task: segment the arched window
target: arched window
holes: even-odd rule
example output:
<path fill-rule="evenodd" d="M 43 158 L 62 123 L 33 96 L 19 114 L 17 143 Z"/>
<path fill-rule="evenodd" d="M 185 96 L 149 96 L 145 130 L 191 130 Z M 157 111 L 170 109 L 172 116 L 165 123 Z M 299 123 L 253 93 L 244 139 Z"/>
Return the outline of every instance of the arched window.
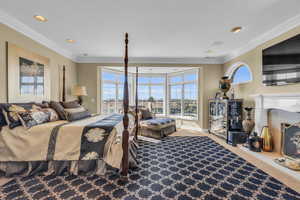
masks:
<path fill-rule="evenodd" d="M 249 66 L 244 63 L 237 63 L 233 65 L 232 65 L 227 72 L 226 75 L 229 76 L 232 81 L 233 84 L 247 83 L 252 81 L 252 74 L 250 70 Z"/>

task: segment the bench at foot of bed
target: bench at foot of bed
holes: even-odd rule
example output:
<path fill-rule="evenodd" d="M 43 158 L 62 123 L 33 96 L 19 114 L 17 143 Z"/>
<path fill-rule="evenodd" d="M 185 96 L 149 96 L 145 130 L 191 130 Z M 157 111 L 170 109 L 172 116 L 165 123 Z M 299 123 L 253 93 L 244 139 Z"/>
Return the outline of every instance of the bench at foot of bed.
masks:
<path fill-rule="evenodd" d="M 176 131 L 176 122 L 174 119 L 170 118 L 153 118 L 155 119 L 143 120 L 140 123 L 140 135 L 157 139 L 160 139 L 165 137 Z"/>

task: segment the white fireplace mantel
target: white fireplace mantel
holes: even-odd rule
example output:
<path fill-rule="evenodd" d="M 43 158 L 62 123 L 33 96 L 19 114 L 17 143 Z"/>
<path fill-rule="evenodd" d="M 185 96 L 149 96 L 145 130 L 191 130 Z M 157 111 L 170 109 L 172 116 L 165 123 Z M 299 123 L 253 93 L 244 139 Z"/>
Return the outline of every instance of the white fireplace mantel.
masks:
<path fill-rule="evenodd" d="M 285 93 L 281 94 L 275 93 L 277 94 L 259 94 L 251 95 L 249 96 L 255 99 L 255 131 L 259 133 L 260 135 L 261 130 L 263 127 L 268 125 L 268 110 L 273 109 L 277 109 L 292 112 L 300 112 L 300 93 Z"/>

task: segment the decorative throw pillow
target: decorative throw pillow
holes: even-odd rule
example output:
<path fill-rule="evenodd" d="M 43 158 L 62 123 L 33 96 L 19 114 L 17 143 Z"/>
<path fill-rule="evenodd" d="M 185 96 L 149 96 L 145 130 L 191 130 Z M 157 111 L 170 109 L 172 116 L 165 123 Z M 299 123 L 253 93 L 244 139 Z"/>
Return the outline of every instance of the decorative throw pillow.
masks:
<path fill-rule="evenodd" d="M 18 126 L 21 126 L 22 124 L 18 116 L 18 113 L 21 112 L 26 112 L 26 109 L 24 107 L 12 104 L 8 104 L 4 107 L 3 112 L 3 113 L 5 117 L 7 124 L 8 125 L 10 129 L 12 129 Z"/>
<path fill-rule="evenodd" d="M 44 102 L 40 103 L 34 103 L 34 105 L 39 106 L 41 108 L 49 108 L 50 106 L 48 102 Z"/>
<path fill-rule="evenodd" d="M 61 104 L 60 102 L 51 101 L 50 103 L 50 107 L 56 111 L 58 115 L 61 120 L 66 120 L 65 114 L 64 112 L 64 108 Z"/>
<path fill-rule="evenodd" d="M 76 113 L 85 111 L 87 110 L 83 107 L 81 106 L 77 108 L 70 108 L 66 109 L 68 108 L 64 109 L 65 112 L 72 113 Z"/>
<path fill-rule="evenodd" d="M 73 121 L 84 119 L 90 117 L 91 117 L 91 113 L 88 111 L 86 110 L 82 112 L 76 112 L 72 113 L 70 112 L 66 112 L 66 114 L 67 120 L 72 122 Z"/>
<path fill-rule="evenodd" d="M 142 115 L 142 119 L 145 120 L 152 119 L 153 117 L 152 118 L 152 113 L 147 109 L 140 109 L 140 111 Z"/>
<path fill-rule="evenodd" d="M 83 107 L 84 106 L 80 106 L 76 108 L 72 108 L 64 109 L 65 113 L 65 115 L 68 121 L 73 121 L 83 119 L 91 116 L 90 112 Z"/>
<path fill-rule="evenodd" d="M 45 111 L 49 113 L 50 113 L 50 122 L 57 121 L 59 120 L 59 115 L 58 114 L 54 109 L 50 108 L 46 108 L 42 110 Z"/>
<path fill-rule="evenodd" d="M 31 110 L 34 111 L 38 111 L 43 109 L 41 107 L 34 104 L 33 103 Z"/>
<path fill-rule="evenodd" d="M 50 115 L 50 122 L 56 121 L 59 120 L 59 117 L 57 113 L 54 109 L 48 107 L 44 108 L 39 107 L 41 106 L 33 105 L 31 111 L 39 111 L 48 112 Z"/>
<path fill-rule="evenodd" d="M 77 108 L 81 106 L 78 102 L 77 100 L 73 100 L 75 101 L 63 102 L 62 103 L 63 107 L 68 109 L 71 108 Z"/>
<path fill-rule="evenodd" d="M 45 111 L 32 110 L 32 111 L 19 112 L 18 115 L 18 116 L 22 123 L 25 128 L 30 128 L 37 125 L 51 121 L 50 120 L 50 113 Z"/>

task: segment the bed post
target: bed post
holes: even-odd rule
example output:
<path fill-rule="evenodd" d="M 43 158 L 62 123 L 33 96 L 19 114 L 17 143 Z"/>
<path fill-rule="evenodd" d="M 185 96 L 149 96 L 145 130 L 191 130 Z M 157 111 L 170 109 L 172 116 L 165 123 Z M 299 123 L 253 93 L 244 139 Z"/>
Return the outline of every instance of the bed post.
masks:
<path fill-rule="evenodd" d="M 63 80 L 62 86 L 63 84 L 62 93 L 62 101 L 65 102 L 66 100 L 66 90 L 65 86 L 66 88 L 65 81 L 65 75 L 66 69 L 64 64 L 63 67 L 63 78 L 62 82 Z"/>
<path fill-rule="evenodd" d="M 138 67 L 136 67 L 136 90 L 135 105 L 135 127 L 136 125 L 135 130 L 135 140 L 139 139 L 138 138 L 139 125 L 138 116 Z"/>
<path fill-rule="evenodd" d="M 125 53 L 124 64 L 125 72 L 124 91 L 123 103 L 124 111 L 123 122 L 124 128 L 122 138 L 122 147 L 123 151 L 122 162 L 122 169 L 121 174 L 122 176 L 126 176 L 128 175 L 129 163 L 129 155 L 128 157 L 129 151 L 129 134 L 128 129 L 129 121 L 128 114 L 129 104 L 128 85 L 128 33 L 126 33 L 125 36 Z"/>

